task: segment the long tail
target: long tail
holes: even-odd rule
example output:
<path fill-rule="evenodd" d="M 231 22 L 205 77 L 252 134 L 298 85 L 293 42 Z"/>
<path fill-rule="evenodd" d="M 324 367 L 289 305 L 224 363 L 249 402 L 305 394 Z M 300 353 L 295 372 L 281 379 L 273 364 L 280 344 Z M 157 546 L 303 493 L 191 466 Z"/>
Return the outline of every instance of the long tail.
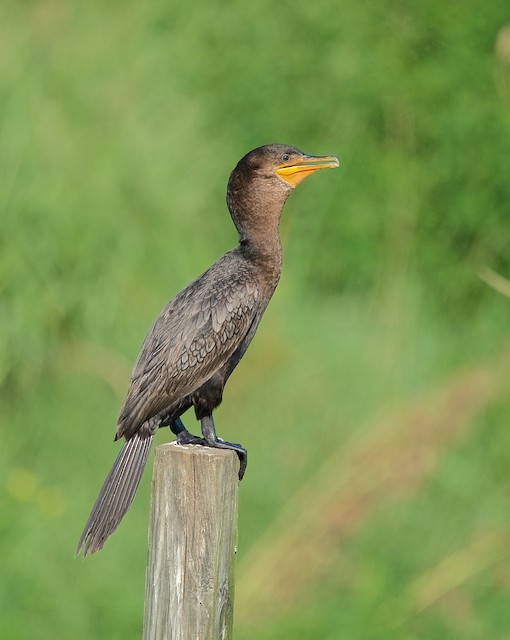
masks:
<path fill-rule="evenodd" d="M 84 556 L 100 550 L 109 536 L 114 532 L 131 505 L 140 482 L 143 471 L 146 464 L 153 437 L 152 435 L 144 435 L 136 434 L 124 444 L 103 485 L 79 541 L 76 552 L 77 556 L 83 548 Z"/>

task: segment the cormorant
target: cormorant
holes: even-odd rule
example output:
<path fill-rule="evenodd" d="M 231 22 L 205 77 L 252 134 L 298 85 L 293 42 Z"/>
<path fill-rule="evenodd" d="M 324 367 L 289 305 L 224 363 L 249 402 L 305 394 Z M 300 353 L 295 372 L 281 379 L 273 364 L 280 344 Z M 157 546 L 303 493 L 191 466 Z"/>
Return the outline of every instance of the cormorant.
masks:
<path fill-rule="evenodd" d="M 169 426 L 180 444 L 198 444 L 235 450 L 240 459 L 239 478 L 243 477 L 247 462 L 247 451 L 240 445 L 224 441 L 217 437 L 212 412 L 221 403 L 224 385 L 249 346 L 280 277 L 282 253 L 279 235 L 279 221 L 284 204 L 294 187 L 318 169 L 339 167 L 337 158 L 330 156 L 308 156 L 293 146 L 273 144 L 254 149 L 241 159 L 229 177 L 227 192 L 227 205 L 239 235 L 239 246 L 228 252 L 204 273 L 176 296 L 163 310 L 148 333 L 134 367 L 126 400 L 120 412 L 115 440 L 124 438 L 125 442 L 105 481 L 79 541 L 77 553 L 83 549 L 85 555 L 99 551 L 129 509 L 139 484 L 155 432 L 160 427 Z M 201 425 L 202 437 L 193 436 L 183 425 L 180 416 L 192 406 Z"/>

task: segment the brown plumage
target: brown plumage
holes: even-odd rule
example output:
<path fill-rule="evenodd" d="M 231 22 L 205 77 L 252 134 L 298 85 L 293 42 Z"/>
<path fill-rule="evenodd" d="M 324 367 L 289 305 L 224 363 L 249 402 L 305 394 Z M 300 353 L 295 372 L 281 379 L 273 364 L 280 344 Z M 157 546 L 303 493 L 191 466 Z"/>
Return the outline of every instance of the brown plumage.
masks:
<path fill-rule="evenodd" d="M 224 385 L 251 342 L 264 311 L 278 283 L 281 269 L 281 246 L 279 238 L 279 220 L 285 201 L 294 187 L 303 179 L 318 169 L 338 166 L 337 158 L 307 156 L 297 149 L 286 145 L 273 144 L 255 149 L 242 158 L 230 176 L 227 191 L 227 205 L 239 234 L 239 246 L 227 253 L 172 300 L 161 313 L 147 335 L 134 368 L 128 394 L 119 416 L 116 440 L 124 437 L 126 441 L 104 483 L 79 542 L 77 553 L 83 548 L 85 555 L 101 549 L 108 536 L 114 531 L 132 503 L 147 459 L 154 434 L 159 427 L 169 425 L 181 444 L 198 444 L 235 450 L 240 458 L 240 479 L 244 474 L 248 455 L 241 445 L 225 442 L 216 436 L 212 413 L 221 402 Z M 191 435 L 185 428 L 179 417 L 192 406 L 202 426 L 202 438 Z"/>

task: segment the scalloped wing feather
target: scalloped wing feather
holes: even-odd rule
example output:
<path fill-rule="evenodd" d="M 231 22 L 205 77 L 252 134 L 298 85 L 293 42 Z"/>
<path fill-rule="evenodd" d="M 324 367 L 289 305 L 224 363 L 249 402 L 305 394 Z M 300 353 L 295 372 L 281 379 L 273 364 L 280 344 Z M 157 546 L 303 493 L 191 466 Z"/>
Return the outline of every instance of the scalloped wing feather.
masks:
<path fill-rule="evenodd" d="M 130 388 L 118 420 L 118 437 L 130 437 L 148 420 L 191 394 L 227 363 L 246 335 L 257 313 L 260 292 L 246 273 L 212 268 L 170 302 L 157 319 L 147 336 L 133 370 Z"/>

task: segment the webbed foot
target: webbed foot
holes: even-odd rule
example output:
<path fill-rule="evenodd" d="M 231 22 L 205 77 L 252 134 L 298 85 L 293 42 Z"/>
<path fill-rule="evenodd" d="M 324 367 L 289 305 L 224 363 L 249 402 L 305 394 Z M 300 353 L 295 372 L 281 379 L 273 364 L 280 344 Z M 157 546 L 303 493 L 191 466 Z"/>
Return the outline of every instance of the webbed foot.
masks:
<path fill-rule="evenodd" d="M 186 445 L 191 444 L 198 445 L 207 446 L 207 443 L 204 438 L 201 438 L 192 434 L 185 429 L 177 434 L 177 440 L 178 444 L 182 445 Z"/>
<path fill-rule="evenodd" d="M 171 430 L 176 435 L 178 444 L 182 445 L 191 444 L 206 446 L 207 444 L 204 438 L 199 437 L 192 434 L 186 429 L 181 419 L 177 418 L 170 426 Z"/>
<path fill-rule="evenodd" d="M 247 450 L 242 445 L 225 441 L 217 436 L 212 415 L 209 415 L 202 418 L 201 422 L 202 432 L 207 445 L 214 448 L 227 449 L 235 451 L 239 458 L 240 463 L 239 474 L 239 480 L 242 480 L 247 466 Z"/>

